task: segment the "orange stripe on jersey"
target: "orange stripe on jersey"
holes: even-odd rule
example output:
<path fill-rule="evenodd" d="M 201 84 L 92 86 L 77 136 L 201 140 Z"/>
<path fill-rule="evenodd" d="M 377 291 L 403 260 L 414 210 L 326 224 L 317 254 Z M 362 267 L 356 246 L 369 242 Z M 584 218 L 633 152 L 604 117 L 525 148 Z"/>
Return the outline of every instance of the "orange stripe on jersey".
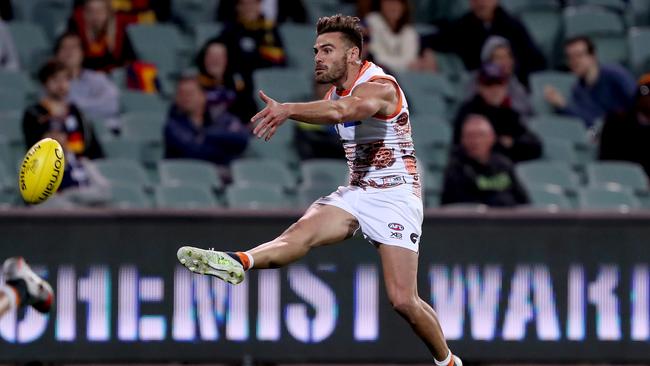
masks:
<path fill-rule="evenodd" d="M 349 95 L 352 89 L 355 85 L 356 83 L 363 74 L 364 72 L 370 68 L 371 64 L 370 62 L 366 61 L 364 61 L 364 63 L 357 76 L 352 84 L 350 88 L 345 90 L 340 93 L 336 94 L 340 96 L 345 96 Z"/>
<path fill-rule="evenodd" d="M 403 102 L 402 97 L 401 89 L 396 81 L 392 78 L 385 76 L 381 75 L 377 75 L 370 78 L 367 82 L 371 82 L 375 80 L 382 79 L 390 81 L 394 85 L 398 95 L 398 100 L 396 106 L 396 108 L 392 114 L 386 116 L 379 114 L 375 114 L 373 117 L 378 119 L 387 120 L 391 119 L 397 116 L 401 110 Z"/>

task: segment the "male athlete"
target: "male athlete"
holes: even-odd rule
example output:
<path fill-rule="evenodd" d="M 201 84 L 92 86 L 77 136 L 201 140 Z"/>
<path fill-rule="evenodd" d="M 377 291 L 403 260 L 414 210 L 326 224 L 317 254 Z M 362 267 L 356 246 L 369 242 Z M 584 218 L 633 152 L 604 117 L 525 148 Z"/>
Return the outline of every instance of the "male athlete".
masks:
<path fill-rule="evenodd" d="M 0 284 L 0 319 L 5 314 L 18 307 L 30 305 L 39 312 L 44 313 L 49 312 L 53 302 L 54 295 L 51 286 L 45 281 L 33 272 L 29 266 L 22 257 L 13 257 L 6 260 L 3 265 L 2 272 L 5 284 Z"/>
<path fill-rule="evenodd" d="M 315 47 L 315 78 L 318 83 L 333 85 L 324 100 L 307 103 L 278 103 L 260 91 L 259 95 L 266 104 L 265 108 L 251 119 L 257 123 L 253 133 L 268 140 L 288 118 L 309 123 L 335 125 L 344 145 L 350 171 L 350 184 L 316 201 L 301 218 L 277 238 L 245 252 L 223 252 L 187 247 L 180 248 L 177 254 L 179 261 L 195 273 L 213 275 L 234 285 L 244 280 L 244 272 L 250 269 L 277 268 L 300 259 L 312 248 L 339 242 L 351 237 L 360 226 L 365 237 L 377 247 L 381 258 L 387 293 L 394 309 L 407 320 L 419 337 L 425 342 L 439 366 L 462 366 L 461 360 L 450 352 L 434 311 L 417 293 L 418 250 L 423 214 L 420 185 L 410 127 L 408 106 L 403 93 L 394 77 L 385 74 L 381 68 L 360 58 L 362 47 L 362 35 L 358 18 L 339 15 L 318 19 Z"/>

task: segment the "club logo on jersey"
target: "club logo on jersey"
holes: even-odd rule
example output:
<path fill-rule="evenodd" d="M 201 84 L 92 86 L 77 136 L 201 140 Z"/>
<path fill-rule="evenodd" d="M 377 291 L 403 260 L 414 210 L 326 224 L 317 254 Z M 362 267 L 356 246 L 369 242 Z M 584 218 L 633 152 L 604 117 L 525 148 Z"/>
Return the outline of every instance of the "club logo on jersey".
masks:
<path fill-rule="evenodd" d="M 404 230 L 404 226 L 398 223 L 389 223 L 388 225 L 389 229 L 397 231 L 402 231 Z"/>
<path fill-rule="evenodd" d="M 417 243 L 419 236 L 419 235 L 415 233 L 411 233 L 410 238 L 413 243 L 413 244 L 417 244 Z"/>
<path fill-rule="evenodd" d="M 402 233 L 396 232 L 391 232 L 390 238 L 393 239 L 403 240 L 402 239 Z"/>

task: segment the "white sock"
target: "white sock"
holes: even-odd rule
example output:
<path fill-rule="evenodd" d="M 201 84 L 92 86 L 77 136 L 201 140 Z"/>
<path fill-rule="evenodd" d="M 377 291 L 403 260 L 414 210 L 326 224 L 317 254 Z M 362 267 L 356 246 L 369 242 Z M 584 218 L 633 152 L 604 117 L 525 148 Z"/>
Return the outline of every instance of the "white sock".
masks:
<path fill-rule="evenodd" d="M 434 358 L 434 361 L 437 366 L 446 366 L 450 363 L 452 355 L 451 351 L 449 349 L 447 357 L 444 360 L 440 361 L 439 361 Z"/>
<path fill-rule="evenodd" d="M 249 266 L 247 270 L 249 270 L 253 268 L 254 266 L 254 260 L 253 256 L 250 253 L 246 252 L 242 252 L 248 257 L 249 261 Z"/>
<path fill-rule="evenodd" d="M 7 285 L 0 285 L 0 294 L 4 294 L 8 298 L 10 311 L 14 310 L 17 306 L 18 301 L 16 291 L 11 287 Z"/>

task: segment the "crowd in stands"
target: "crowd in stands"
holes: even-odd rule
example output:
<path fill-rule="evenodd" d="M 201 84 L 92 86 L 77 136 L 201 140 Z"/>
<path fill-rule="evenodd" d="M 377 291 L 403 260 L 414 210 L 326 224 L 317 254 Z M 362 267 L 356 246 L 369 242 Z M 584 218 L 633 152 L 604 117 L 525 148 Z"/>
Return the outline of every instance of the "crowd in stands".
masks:
<path fill-rule="evenodd" d="M 649 61 L 636 68 L 631 62 L 619 63 L 602 61 L 608 34 L 586 32 L 570 36 L 559 31 L 549 53 L 520 9 L 507 0 L 444 0 L 429 2 L 402 0 L 313 1 L 305 0 L 216 0 L 207 1 L 155 0 L 65 0 L 69 7 L 63 18 L 44 20 L 42 25 L 29 16 L 52 0 L 0 1 L 0 97 L 13 92 L 1 75 L 20 74 L 39 82 L 38 91 L 28 89 L 20 112 L 0 103 L 0 125 L 10 123 L 12 113 L 22 115 L 22 152 L 43 137 L 54 137 L 66 148 L 67 168 L 61 191 L 75 192 L 86 189 L 83 198 L 70 194 L 76 204 L 105 204 L 111 199 L 106 194 L 107 181 L 90 161 L 127 156 L 115 142 L 140 139 L 136 151 L 149 175 L 156 175 L 156 159 L 190 159 L 209 162 L 225 185 L 236 183 L 230 167 L 245 157 L 283 158 L 288 148 L 295 157 L 284 162 L 300 173 L 300 161 L 344 158 L 337 134 L 332 126 L 317 126 L 301 123 L 287 124 L 268 148 L 251 138 L 250 118 L 257 112 L 256 94 L 263 76 L 273 77 L 276 70 L 286 70 L 290 76 L 273 85 L 284 95 L 301 100 L 322 99 L 328 88 L 313 82 L 309 70 L 315 19 L 339 10 L 360 16 L 365 32 L 364 55 L 401 81 L 414 74 L 422 80 L 437 79 L 451 91 L 422 86 L 424 96 L 411 94 L 417 87 L 402 85 L 413 108 L 413 130 L 422 175 L 437 181 L 426 196 L 427 205 L 484 205 L 503 208 L 536 203 L 529 182 L 523 182 L 517 167 L 534 164 L 558 155 L 556 147 L 565 143 L 559 129 L 552 138 L 543 132 L 546 117 L 562 121 L 569 127 L 583 129 L 583 141 L 568 147 L 570 154 L 582 155 L 571 169 L 585 183 L 585 166 L 599 159 L 638 163 L 650 177 L 650 76 Z M 582 8 L 617 15 L 626 29 L 641 29 L 650 34 L 650 14 L 635 14 L 630 1 L 620 0 L 621 8 L 610 8 L 598 1 L 560 0 L 540 2 L 530 1 L 528 14 L 555 14 L 557 23 Z M 429 135 L 429 124 L 450 132 L 448 141 L 433 135 L 445 157 L 433 158 L 434 149 L 418 143 L 418 135 Z M 18 37 L 24 23 L 43 33 L 47 48 L 34 51 Z M 166 38 L 149 44 L 134 36 L 137 30 L 166 25 Z M 124 102 L 135 94 L 165 109 L 147 110 Z M 142 136 L 128 135 L 138 129 L 126 125 L 140 118 L 157 121 L 139 130 L 150 130 Z M 161 152 L 153 160 L 141 157 L 156 148 Z M 4 140 L 4 128 L 0 128 L 0 146 Z M 565 81 L 554 84 L 552 75 Z"/>

